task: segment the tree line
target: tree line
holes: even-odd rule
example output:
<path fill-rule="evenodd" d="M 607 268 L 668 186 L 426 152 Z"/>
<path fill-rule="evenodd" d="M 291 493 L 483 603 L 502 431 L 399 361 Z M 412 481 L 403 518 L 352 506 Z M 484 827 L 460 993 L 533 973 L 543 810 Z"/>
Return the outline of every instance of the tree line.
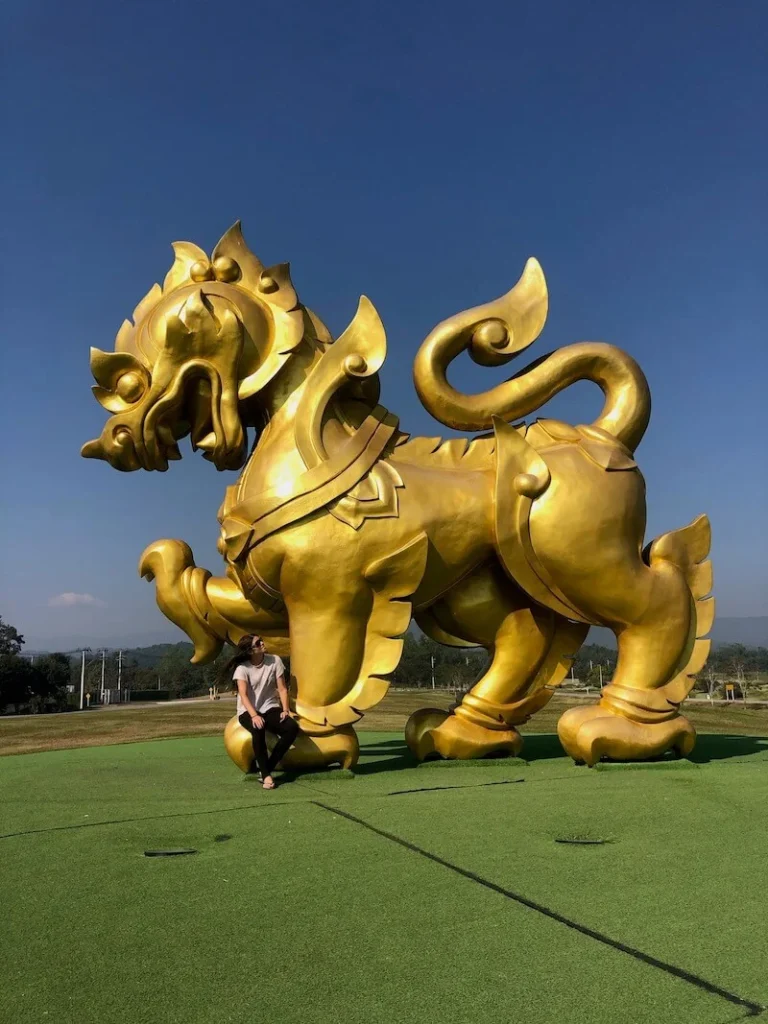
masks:
<path fill-rule="evenodd" d="M 14 627 L 5 623 L 0 617 L 0 714 L 11 712 L 19 714 L 57 711 L 67 709 L 67 687 L 70 677 L 70 661 L 67 655 L 56 653 L 37 658 L 34 663 L 19 655 L 25 639 Z"/>
<path fill-rule="evenodd" d="M 79 656 L 59 653 L 36 657 L 34 663 L 20 655 L 25 638 L 0 618 L 0 714 L 51 712 L 79 707 L 81 662 Z M 116 650 L 103 656 L 104 686 L 114 691 L 119 680 L 122 688 L 137 691 L 164 689 L 172 699 L 204 695 L 216 683 L 226 692 L 232 681 L 222 678 L 222 669 L 234 651 L 227 646 L 213 663 L 203 666 L 190 664 L 193 647 L 188 642 L 123 652 L 121 666 Z M 462 649 L 443 646 L 425 636 L 406 633 L 402 658 L 391 679 L 394 687 L 451 689 L 457 696 L 468 691 L 488 666 L 488 656 L 483 648 Z M 726 683 L 734 684 L 737 696 L 747 696 L 760 675 L 768 672 L 768 648 L 729 644 L 714 649 L 696 682 L 696 689 L 713 697 L 723 697 Z M 617 650 L 590 643 L 579 650 L 568 677 L 594 689 L 609 682 L 616 667 Z M 102 656 L 92 653 L 86 660 L 85 690 L 95 696 L 101 688 Z"/>
<path fill-rule="evenodd" d="M 193 644 L 180 643 L 173 645 L 163 645 L 160 653 L 147 664 L 140 648 L 136 653 L 129 651 L 123 653 L 120 679 L 121 687 L 137 691 L 160 690 L 167 691 L 169 696 L 174 699 L 206 694 L 211 686 L 222 685 L 221 672 L 225 664 L 235 651 L 227 645 L 212 663 L 205 665 L 194 665 L 190 662 L 193 652 Z M 115 689 L 118 684 L 118 652 L 107 652 L 104 662 L 105 687 Z M 101 686 L 102 659 L 99 657 L 86 664 L 86 688 L 95 693 Z M 79 692 L 80 668 L 78 664 L 73 666 Z"/>

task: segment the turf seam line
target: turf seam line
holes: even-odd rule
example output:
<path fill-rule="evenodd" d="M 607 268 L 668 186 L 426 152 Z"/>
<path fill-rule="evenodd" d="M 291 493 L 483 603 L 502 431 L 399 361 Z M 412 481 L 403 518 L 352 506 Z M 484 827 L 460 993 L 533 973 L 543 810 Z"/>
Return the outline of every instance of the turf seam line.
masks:
<path fill-rule="evenodd" d="M 390 792 L 386 796 L 392 796 L 428 792 L 437 792 L 451 790 L 462 790 L 520 783 L 527 781 L 523 779 L 515 779 L 511 780 L 500 780 L 472 785 L 466 786 L 454 785 L 456 786 L 439 786 L 410 789 Z"/>
<path fill-rule="evenodd" d="M 719 1024 L 740 1024 L 740 1022 L 748 1019 L 757 1015 L 753 1011 L 749 1010 L 746 1013 L 740 1014 L 736 1017 L 730 1017 L 725 1021 L 719 1022 Z"/>
<path fill-rule="evenodd" d="M 746 999 L 692 973 L 644 952 L 571 919 L 548 907 L 503 887 L 467 869 L 461 867 L 392 833 L 386 831 L 346 811 L 324 804 L 319 801 L 313 801 L 316 805 L 329 812 L 340 816 L 367 829 L 372 832 L 457 874 L 573 930 L 606 946 L 623 953 L 642 963 L 655 968 L 731 1003 L 745 1008 L 747 1012 L 744 1017 L 756 1016 L 764 1011 L 766 1007 Z"/>
<path fill-rule="evenodd" d="M 117 819 L 78 823 L 22 831 L 5 834 L 0 834 L 0 840 L 31 835 L 60 831 L 84 829 L 84 828 L 132 823 L 182 817 L 222 813 L 228 813 L 243 810 L 260 810 L 289 805 L 298 801 L 283 801 L 279 803 L 268 803 L 184 812 L 176 812 L 168 814 L 122 819 Z"/>

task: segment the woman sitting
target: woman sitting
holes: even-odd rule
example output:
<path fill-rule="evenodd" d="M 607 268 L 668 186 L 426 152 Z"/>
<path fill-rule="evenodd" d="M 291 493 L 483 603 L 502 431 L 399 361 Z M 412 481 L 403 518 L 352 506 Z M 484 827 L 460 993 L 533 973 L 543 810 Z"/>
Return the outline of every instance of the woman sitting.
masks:
<path fill-rule="evenodd" d="M 224 671 L 228 674 L 234 667 L 233 681 L 237 689 L 237 714 L 240 724 L 251 733 L 255 758 L 264 790 L 271 790 L 275 788 L 272 772 L 285 755 L 295 740 L 300 728 L 290 714 L 289 697 L 283 662 L 279 657 L 266 653 L 262 639 L 255 635 L 246 635 L 238 642 L 238 652 L 227 664 Z M 278 740 L 271 754 L 267 752 L 266 731 L 278 736 Z"/>

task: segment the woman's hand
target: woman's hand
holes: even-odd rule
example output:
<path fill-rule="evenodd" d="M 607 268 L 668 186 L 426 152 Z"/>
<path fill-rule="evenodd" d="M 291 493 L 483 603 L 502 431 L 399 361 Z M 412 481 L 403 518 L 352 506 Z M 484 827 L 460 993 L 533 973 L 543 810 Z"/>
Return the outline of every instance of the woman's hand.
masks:
<path fill-rule="evenodd" d="M 259 714 L 255 714 L 251 716 L 252 723 L 254 727 L 260 730 L 264 728 L 264 719 Z"/>
<path fill-rule="evenodd" d="M 283 710 L 280 716 L 280 720 L 281 722 L 287 719 L 292 717 L 290 711 Z"/>

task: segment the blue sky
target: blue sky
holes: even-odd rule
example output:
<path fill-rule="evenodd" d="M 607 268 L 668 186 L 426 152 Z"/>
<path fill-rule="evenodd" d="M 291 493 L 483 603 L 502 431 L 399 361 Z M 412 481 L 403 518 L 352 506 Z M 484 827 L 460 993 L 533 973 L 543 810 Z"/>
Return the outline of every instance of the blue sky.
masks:
<path fill-rule="evenodd" d="M 99 434 L 106 415 L 90 394 L 88 348 L 110 349 L 119 324 L 171 262 L 170 242 L 186 238 L 209 250 L 232 222 L 241 217 L 248 242 L 267 264 L 290 259 L 300 296 L 338 333 L 352 316 L 361 292 L 375 301 L 389 334 L 382 398 L 413 433 L 438 431 L 415 397 L 409 370 L 419 344 L 436 321 L 497 296 L 513 284 L 530 254 L 541 260 L 550 287 L 551 317 L 530 358 L 575 340 L 613 341 L 636 356 L 650 380 L 655 409 L 638 457 L 648 484 L 650 537 L 708 512 L 713 524 L 716 592 L 722 616 L 766 615 L 766 387 L 765 76 L 763 54 L 768 8 L 759 2 L 585 3 L 305 3 L 28 3 L 5 12 L 3 197 L 6 262 L 3 280 L 3 470 L 0 614 L 26 634 L 30 646 L 129 644 L 182 638 L 156 608 L 153 589 L 136 575 L 137 558 L 147 543 L 165 535 L 189 541 L 199 563 L 219 572 L 216 513 L 225 486 L 233 480 L 189 452 L 165 474 L 122 474 L 78 456 L 81 443 Z M 597 390 L 582 383 L 556 399 L 547 412 L 575 422 L 588 422 L 601 406 Z M 485 388 L 500 372 L 468 365 L 460 378 L 466 388 Z"/>

